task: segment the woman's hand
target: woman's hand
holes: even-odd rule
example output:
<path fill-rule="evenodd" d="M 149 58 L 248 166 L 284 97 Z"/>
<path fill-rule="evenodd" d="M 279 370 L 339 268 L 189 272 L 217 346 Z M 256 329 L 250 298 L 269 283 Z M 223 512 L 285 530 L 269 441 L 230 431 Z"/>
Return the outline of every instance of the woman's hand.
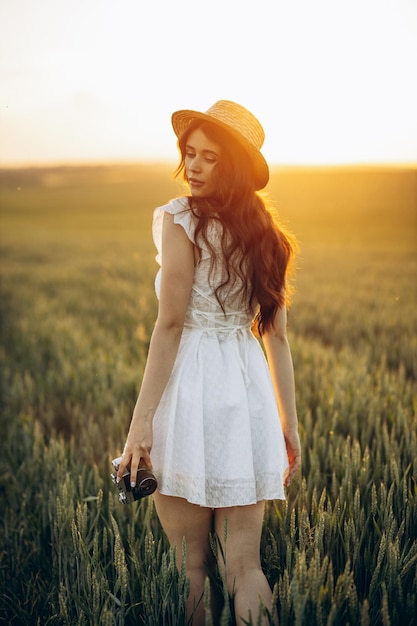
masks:
<path fill-rule="evenodd" d="M 137 474 L 138 467 L 145 467 L 152 470 L 152 464 L 150 456 L 152 445 L 152 421 L 148 416 L 140 420 L 133 419 L 125 445 L 122 457 L 117 474 L 118 481 L 121 480 L 126 467 L 130 467 L 131 479 L 131 486 L 134 487 Z"/>
<path fill-rule="evenodd" d="M 288 469 L 284 477 L 284 483 L 285 487 L 288 487 L 292 481 L 301 464 L 301 448 L 298 430 L 295 426 L 284 433 L 285 440 L 289 465 Z"/>

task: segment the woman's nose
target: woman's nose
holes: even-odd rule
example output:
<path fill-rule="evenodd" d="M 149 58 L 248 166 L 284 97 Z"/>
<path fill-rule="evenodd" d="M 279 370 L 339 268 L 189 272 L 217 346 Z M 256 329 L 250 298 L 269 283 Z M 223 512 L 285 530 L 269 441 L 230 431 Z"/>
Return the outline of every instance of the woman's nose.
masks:
<path fill-rule="evenodd" d="M 201 170 L 201 168 L 199 160 L 196 156 L 189 164 L 189 171 L 196 172 Z"/>

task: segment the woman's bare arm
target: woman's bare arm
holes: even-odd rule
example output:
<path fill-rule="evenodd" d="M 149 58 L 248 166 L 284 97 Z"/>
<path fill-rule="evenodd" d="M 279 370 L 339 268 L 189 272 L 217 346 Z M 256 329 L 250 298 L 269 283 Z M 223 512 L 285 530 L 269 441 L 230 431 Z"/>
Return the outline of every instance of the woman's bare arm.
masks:
<path fill-rule="evenodd" d="M 137 399 L 124 449 L 123 456 L 118 471 L 118 476 L 121 477 L 126 466 L 130 464 L 131 476 L 136 476 L 137 469 L 141 463 L 151 468 L 150 452 L 152 445 L 152 423 L 154 414 L 159 403 L 172 371 L 179 345 L 193 281 L 194 269 L 194 247 L 182 227 L 174 223 L 173 215 L 164 213 L 162 241 L 162 265 L 160 294 L 158 315 L 152 336 L 140 392 Z"/>
<path fill-rule="evenodd" d="M 263 334 L 263 339 L 278 406 L 289 459 L 289 469 L 285 479 L 285 485 L 288 486 L 299 468 L 301 461 L 301 449 L 298 431 L 298 420 L 296 407 L 294 374 L 292 358 L 286 331 L 287 315 L 285 306 L 277 311 L 274 328 Z"/>

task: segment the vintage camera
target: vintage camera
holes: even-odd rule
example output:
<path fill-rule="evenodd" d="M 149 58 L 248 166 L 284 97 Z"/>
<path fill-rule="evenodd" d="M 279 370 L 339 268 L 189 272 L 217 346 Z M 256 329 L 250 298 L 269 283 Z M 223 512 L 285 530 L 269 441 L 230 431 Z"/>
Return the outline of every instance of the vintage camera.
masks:
<path fill-rule="evenodd" d="M 153 473 L 148 468 L 139 468 L 137 472 L 136 485 L 132 489 L 131 484 L 130 469 L 126 468 L 122 478 L 117 484 L 117 473 L 122 457 L 118 457 L 111 462 L 115 471 L 111 476 L 119 491 L 119 499 L 121 503 L 128 504 L 150 495 L 156 490 L 157 485 L 157 481 Z"/>

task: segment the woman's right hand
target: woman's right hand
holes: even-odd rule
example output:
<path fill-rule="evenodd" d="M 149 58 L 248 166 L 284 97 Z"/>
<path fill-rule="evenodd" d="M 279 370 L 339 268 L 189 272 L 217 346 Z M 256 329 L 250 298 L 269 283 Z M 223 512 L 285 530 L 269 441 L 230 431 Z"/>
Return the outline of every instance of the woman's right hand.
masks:
<path fill-rule="evenodd" d="M 123 452 L 122 457 L 117 473 L 118 480 L 120 481 L 126 468 L 130 466 L 130 472 L 132 481 L 131 486 L 134 487 L 135 477 L 140 466 L 152 470 L 152 464 L 150 454 L 152 446 L 152 421 L 147 418 L 139 421 L 133 419 L 126 441 Z"/>
<path fill-rule="evenodd" d="M 285 432 L 284 435 L 286 446 L 289 466 L 284 477 L 284 483 L 285 487 L 288 487 L 292 481 L 296 473 L 299 469 L 301 465 L 301 448 L 299 435 L 297 427 L 294 427 Z"/>

